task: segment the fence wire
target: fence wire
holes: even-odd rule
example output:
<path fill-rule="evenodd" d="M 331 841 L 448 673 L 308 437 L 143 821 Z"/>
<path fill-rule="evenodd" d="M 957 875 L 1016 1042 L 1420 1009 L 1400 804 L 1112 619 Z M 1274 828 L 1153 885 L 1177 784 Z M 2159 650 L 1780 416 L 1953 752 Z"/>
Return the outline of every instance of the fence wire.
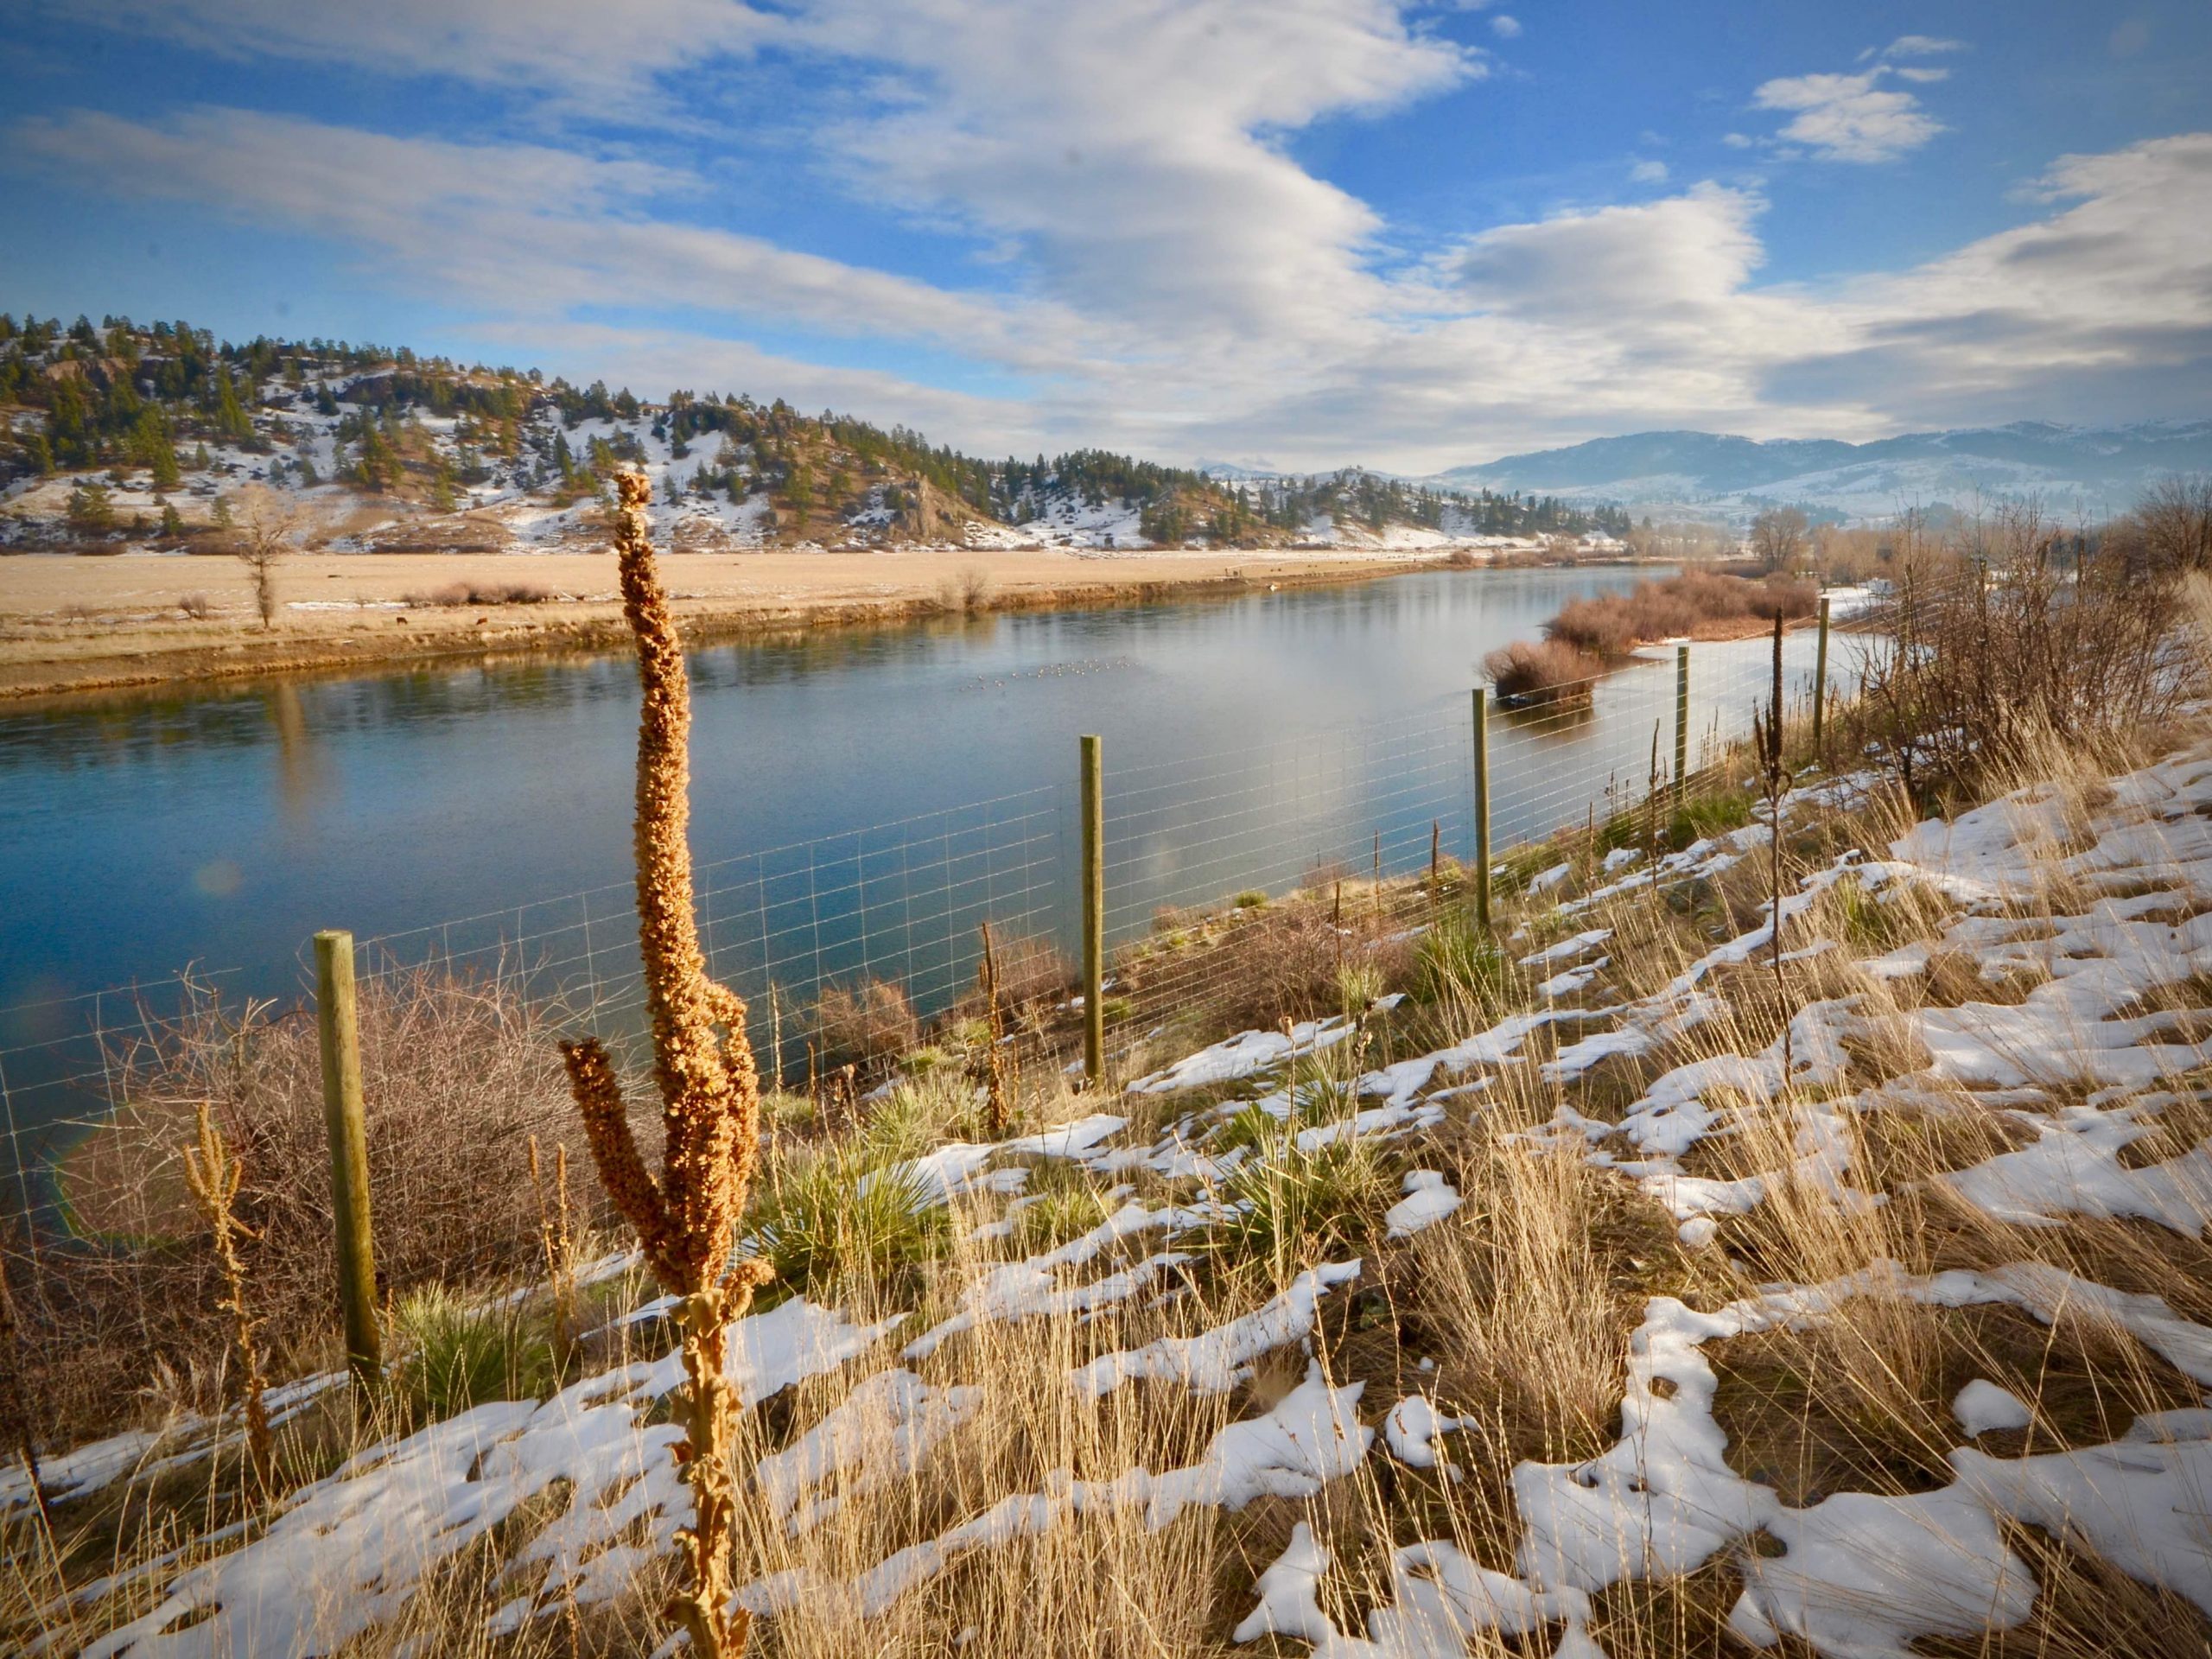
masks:
<path fill-rule="evenodd" d="M 745 997 L 763 1066 L 789 1082 L 804 1074 L 825 991 L 887 985 L 916 1031 L 958 1007 L 977 978 L 982 923 L 1035 983 L 1070 982 L 1081 938 L 1078 792 L 1071 753 L 1068 777 L 1014 794 L 699 864 L 694 871 L 697 917 L 709 973 Z M 1107 753 L 1103 847 L 1107 947 L 1122 953 L 1188 914 L 1302 889 L 1334 891 L 1374 938 L 1406 927 L 1432 895 L 1414 878 L 1432 865 L 1457 869 L 1476 855 L 1471 701 L 1462 693 L 1382 721 L 1192 757 Z M 305 945 L 286 985 L 230 969 L 0 1008 L 0 1116 L 14 1202 L 36 1214 L 56 1196 L 48 1178 L 55 1160 L 115 1113 L 125 1056 L 155 1048 L 195 1001 L 219 995 L 235 1013 L 248 989 L 306 1000 L 313 985 Z M 1587 697 L 1492 711 L 1489 724 L 1492 861 L 1563 830 L 1605 820 L 1675 787 L 1676 658 L 1666 646 L 1591 680 Z M 456 979 L 521 986 L 563 1025 L 632 1050 L 645 1022 L 634 887 L 627 880 L 359 940 L 357 974 L 370 988 L 428 969 Z M 1770 645 L 1765 638 L 1691 645 L 1687 759 L 1693 773 L 1712 766 L 1770 696 Z M 1226 993 L 1202 951 L 1145 972 L 1143 1006 L 1214 1007 Z M 1880 637 L 1896 627 L 1894 599 L 1839 619 L 1827 664 L 1831 698 L 1848 698 L 1860 672 L 1852 631 Z M 1798 626 L 1785 637 L 1785 694 L 1794 717 L 1809 707 L 1816 633 Z"/>

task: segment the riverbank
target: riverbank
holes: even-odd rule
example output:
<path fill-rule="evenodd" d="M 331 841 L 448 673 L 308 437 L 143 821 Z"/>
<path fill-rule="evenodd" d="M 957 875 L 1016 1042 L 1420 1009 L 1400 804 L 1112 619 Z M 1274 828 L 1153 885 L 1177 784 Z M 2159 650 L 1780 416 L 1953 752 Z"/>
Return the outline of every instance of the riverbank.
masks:
<path fill-rule="evenodd" d="M 230 557 L 154 555 L 104 557 L 25 556 L 0 560 L 0 698 L 22 699 L 114 688 L 410 662 L 614 649 L 626 645 L 612 557 L 601 554 L 510 555 L 299 555 L 279 572 L 277 626 L 261 627 L 246 568 Z M 861 552 L 805 551 L 664 556 L 663 565 L 683 626 L 695 641 L 960 613 L 1085 607 L 1367 579 L 1440 566 L 1436 550 L 1180 551 L 1109 554 L 1058 548 L 987 551 L 940 548 Z M 543 596 L 518 602 L 500 594 L 517 588 Z"/>

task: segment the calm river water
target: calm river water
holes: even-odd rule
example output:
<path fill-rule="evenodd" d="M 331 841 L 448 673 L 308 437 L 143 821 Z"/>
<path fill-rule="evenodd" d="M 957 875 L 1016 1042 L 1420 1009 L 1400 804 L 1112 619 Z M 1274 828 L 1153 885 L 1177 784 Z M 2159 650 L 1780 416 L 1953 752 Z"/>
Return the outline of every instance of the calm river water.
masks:
<path fill-rule="evenodd" d="M 694 833 L 718 971 L 791 986 L 865 968 L 904 976 L 925 1003 L 957 981 L 975 918 L 1066 939 L 1073 915 L 1073 804 L 1078 733 L 1103 734 L 1108 773 L 1109 892 L 1116 931 L 1139 930 L 1155 906 L 1289 883 L 1322 858 L 1364 867 L 1378 834 L 1393 868 L 1426 861 L 1433 822 L 1449 855 L 1468 850 L 1468 695 L 1486 651 L 1536 632 L 1563 602 L 1655 574 L 1615 569 L 1428 572 L 1347 586 L 1084 612 L 1020 614 L 718 645 L 695 654 Z M 226 971 L 226 990 L 289 995 L 299 988 L 303 941 L 320 926 L 406 936 L 390 949 L 482 952 L 520 936 L 544 959 L 589 959 L 594 979 L 620 978 L 637 687 L 632 659 L 614 655 L 200 687 L 0 712 L 0 1064 L 17 1135 L 61 1111 L 60 1055 L 92 1022 L 128 1023 L 130 1000 L 70 1001 L 93 988 L 156 982 L 192 963 Z M 1611 676 L 1589 717 L 1531 728 L 1501 721 L 1493 767 L 1500 843 L 1573 819 L 1611 773 L 1643 784 L 1656 719 L 1672 732 L 1674 670 L 1663 662 Z M 1745 724 L 1757 645 L 1698 647 L 1694 729 Z"/>

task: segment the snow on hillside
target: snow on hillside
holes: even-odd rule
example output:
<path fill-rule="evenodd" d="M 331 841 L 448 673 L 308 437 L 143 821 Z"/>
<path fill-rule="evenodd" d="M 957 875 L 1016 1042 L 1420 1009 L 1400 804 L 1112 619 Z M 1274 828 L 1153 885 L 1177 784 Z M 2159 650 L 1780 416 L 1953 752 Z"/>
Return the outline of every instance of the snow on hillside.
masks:
<path fill-rule="evenodd" d="M 1833 441 L 1766 441 L 1695 432 L 1643 433 L 1509 457 L 1440 473 L 1438 481 L 1459 487 L 1542 493 L 1573 501 L 1618 501 L 1639 514 L 1648 508 L 1693 505 L 1725 518 L 1741 519 L 1777 502 L 1829 509 L 1856 519 L 1883 519 L 1908 506 L 1942 504 L 1967 511 L 1976 504 L 2037 495 L 2054 511 L 2103 516 L 2126 510 L 2148 486 L 2167 475 L 2212 470 L 2212 421 L 2149 423 L 2113 427 L 2071 427 L 2040 423 L 1915 434 L 1857 445 Z"/>
<path fill-rule="evenodd" d="M 363 368 L 296 347 L 270 348 L 283 368 L 238 391 L 223 422 L 213 419 L 214 391 L 230 373 L 208 343 L 197 346 L 200 390 L 179 395 L 159 378 L 184 334 L 123 336 L 112 329 L 105 342 L 10 343 L 42 389 L 55 373 L 95 410 L 46 436 L 47 413 L 29 406 L 8 410 L 8 430 L 35 442 L 0 443 L 1 545 L 169 547 L 212 524 L 219 498 L 257 485 L 299 499 L 321 540 L 341 550 L 535 552 L 595 539 L 603 476 L 611 467 L 640 467 L 652 481 L 655 531 L 682 550 L 965 544 L 981 550 L 1054 546 L 1101 555 L 1157 548 L 1276 545 L 1294 513 L 1284 493 L 1311 480 L 1218 489 L 1189 474 L 1090 450 L 1054 464 L 990 466 L 921 446 L 918 437 L 739 403 L 641 404 L 628 397 L 402 359 Z M 1307 539 L 1317 544 L 1410 551 L 1466 543 L 1482 528 L 1469 512 L 1370 492 L 1356 506 L 1319 510 Z M 150 486 L 145 435 L 113 412 L 118 394 L 165 420 L 185 475 L 158 496 Z M 100 461 L 40 476 L 69 447 Z M 108 499 L 72 517 L 85 487 Z"/>

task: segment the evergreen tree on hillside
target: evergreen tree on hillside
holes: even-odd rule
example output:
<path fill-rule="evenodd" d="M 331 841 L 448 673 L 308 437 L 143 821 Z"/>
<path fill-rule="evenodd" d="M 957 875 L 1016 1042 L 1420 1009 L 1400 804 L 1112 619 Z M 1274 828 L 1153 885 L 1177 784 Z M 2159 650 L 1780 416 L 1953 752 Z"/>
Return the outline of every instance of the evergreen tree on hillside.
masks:
<path fill-rule="evenodd" d="M 118 520 L 107 486 L 86 479 L 79 482 L 72 490 L 66 508 L 67 521 L 73 529 L 83 533 L 101 533 L 113 529 Z"/>
<path fill-rule="evenodd" d="M 236 388 L 228 372 L 219 371 L 214 376 L 214 399 L 209 413 L 214 429 L 219 435 L 235 442 L 243 442 L 252 435 L 251 423 L 238 397 Z"/>

